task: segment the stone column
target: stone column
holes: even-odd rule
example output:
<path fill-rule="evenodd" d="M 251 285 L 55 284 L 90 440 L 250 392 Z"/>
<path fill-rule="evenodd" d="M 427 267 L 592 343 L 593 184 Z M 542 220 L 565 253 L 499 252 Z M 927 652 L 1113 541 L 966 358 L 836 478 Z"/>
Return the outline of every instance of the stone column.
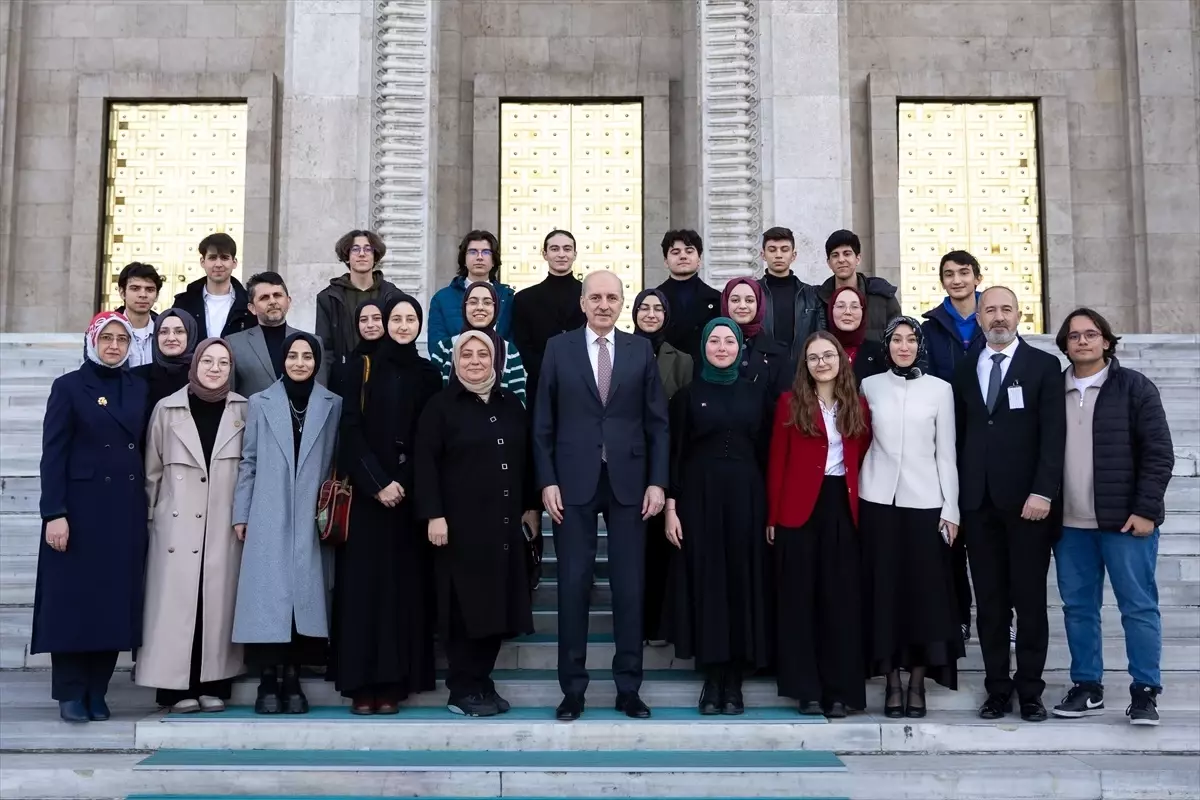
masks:
<path fill-rule="evenodd" d="M 1198 164 L 1197 120 L 1200 97 L 1192 27 L 1195 23 L 1187 0 L 1123 0 L 1127 114 L 1129 128 L 1131 192 L 1133 212 L 1134 262 L 1138 300 L 1138 331 L 1164 333 L 1194 330 L 1200 311 L 1200 168 Z"/>
<path fill-rule="evenodd" d="M 845 0 L 771 0 L 758 3 L 763 12 L 761 43 L 763 69 L 762 92 L 763 190 L 764 228 L 782 224 L 795 232 L 798 257 L 793 270 L 805 281 L 821 282 L 829 276 L 824 261 L 824 241 L 833 230 L 850 226 L 851 212 L 849 145 L 849 98 L 842 65 Z M 864 264 L 865 270 L 874 271 L 874 265 Z"/>
<path fill-rule="evenodd" d="M 278 268 L 288 282 L 293 304 L 288 322 L 301 329 L 312 330 L 315 318 L 315 294 L 344 269 L 332 251 L 337 238 L 350 229 L 370 225 L 371 175 L 373 4 L 368 0 L 293 0 L 287 3 L 279 175 L 279 218 L 268 223 L 278 230 Z M 246 277 L 272 265 L 244 263 L 241 270 Z M 271 232 L 251 230 L 247 219 L 247 236 Z"/>
<path fill-rule="evenodd" d="M 13 277 L 13 227 L 15 223 L 15 181 L 16 124 L 21 45 L 23 32 L 24 0 L 0 3 L 0 331 L 7 330 Z"/>

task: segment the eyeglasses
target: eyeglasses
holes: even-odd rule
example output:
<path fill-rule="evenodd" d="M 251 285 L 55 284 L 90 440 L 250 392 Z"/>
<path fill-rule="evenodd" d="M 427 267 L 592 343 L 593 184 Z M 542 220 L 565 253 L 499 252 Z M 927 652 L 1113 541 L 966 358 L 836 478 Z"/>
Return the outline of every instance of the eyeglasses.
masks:
<path fill-rule="evenodd" d="M 811 365 L 828 362 L 836 362 L 838 358 L 837 352 L 827 352 L 820 354 L 812 354 L 807 356 L 806 359 L 807 363 Z"/>
<path fill-rule="evenodd" d="M 1068 334 L 1067 339 L 1073 343 L 1077 343 L 1082 340 L 1091 343 L 1102 337 L 1100 331 L 1092 330 L 1080 332 L 1072 332 Z"/>
<path fill-rule="evenodd" d="M 494 252 L 490 249 L 473 249 L 467 249 L 466 254 L 471 257 L 480 257 L 478 256 L 490 257 Z"/>
<path fill-rule="evenodd" d="M 228 359 L 215 360 L 211 358 L 203 358 L 199 361 L 199 365 L 203 368 L 208 369 L 215 367 L 220 370 L 228 370 L 231 365 Z"/>
<path fill-rule="evenodd" d="M 373 249 L 371 245 L 353 245 L 350 250 L 351 253 L 356 254 L 368 254 L 373 253 Z"/>
<path fill-rule="evenodd" d="M 130 344 L 130 338 L 125 335 L 101 334 L 98 338 L 99 344 L 110 345 L 115 343 L 119 344 L 126 345 Z"/>
<path fill-rule="evenodd" d="M 466 305 L 469 307 L 476 307 L 480 306 L 489 307 L 494 307 L 494 302 L 491 297 L 479 298 L 473 297 L 468 299 Z"/>

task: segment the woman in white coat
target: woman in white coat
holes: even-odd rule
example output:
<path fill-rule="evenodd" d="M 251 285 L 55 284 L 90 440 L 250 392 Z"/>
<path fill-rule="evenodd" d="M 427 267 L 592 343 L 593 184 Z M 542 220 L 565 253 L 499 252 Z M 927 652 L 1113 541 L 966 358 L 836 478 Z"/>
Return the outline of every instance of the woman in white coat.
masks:
<path fill-rule="evenodd" d="M 232 530 L 231 515 L 240 460 L 247 401 L 231 391 L 234 355 L 221 339 L 209 338 L 197 346 L 188 371 L 188 385 L 160 400 L 149 421 L 145 459 L 147 503 L 151 514 L 143 622 L 144 642 L 138 653 L 136 683 L 158 688 L 157 702 L 177 713 L 223 711 L 231 690 L 231 679 L 242 671 L 242 647 L 232 642 L 233 617 L 242 546 Z"/>
<path fill-rule="evenodd" d="M 246 645 L 246 661 L 260 673 L 255 713 L 306 713 L 310 707 L 298 681 L 300 664 L 323 663 L 328 632 L 325 573 L 315 517 L 320 485 L 329 476 L 341 414 L 341 398 L 315 382 L 323 348 L 313 335 L 297 331 L 284 339 L 284 374 L 274 385 L 251 397 L 233 511 L 234 530 L 245 542 L 236 602 L 232 641 Z"/>
<path fill-rule="evenodd" d="M 885 715 L 892 717 L 924 718 L 926 711 L 924 681 L 926 675 L 950 689 L 957 689 L 957 660 L 965 654 L 957 618 L 950 546 L 959 532 L 958 482 L 953 394 L 949 384 L 918 369 L 925 349 L 920 323 L 910 317 L 897 317 L 888 324 L 884 338 L 886 372 L 866 378 L 860 387 L 870 407 L 873 435 L 860 476 L 860 529 L 863 533 L 867 598 L 869 676 L 886 675 Z M 901 669 L 911 672 L 906 694 L 900 678 Z"/>

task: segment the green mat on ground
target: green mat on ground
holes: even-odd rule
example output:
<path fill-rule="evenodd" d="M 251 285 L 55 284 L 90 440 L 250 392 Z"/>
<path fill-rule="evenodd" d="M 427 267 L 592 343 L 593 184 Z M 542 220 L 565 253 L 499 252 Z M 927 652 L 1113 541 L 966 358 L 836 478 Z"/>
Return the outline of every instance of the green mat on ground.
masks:
<path fill-rule="evenodd" d="M 496 725 L 537 722 L 561 724 L 554 720 L 554 707 L 515 707 L 506 714 L 484 718 L 464 717 L 450 713 L 444 706 L 424 707 L 403 707 L 398 715 L 358 716 L 351 714 L 348 706 L 314 706 L 307 715 L 256 715 L 251 706 L 230 706 L 226 712 L 214 714 L 169 714 L 164 718 L 172 723 L 184 723 L 197 725 L 228 723 L 234 720 L 281 724 L 303 724 L 307 722 L 342 722 L 364 724 L 425 724 L 429 722 Z M 610 707 L 588 707 L 580 721 L 568 724 L 581 725 L 598 722 L 625 722 L 638 725 L 652 725 L 656 722 L 686 722 L 702 725 L 732 725 L 750 723 L 828 724 L 824 717 L 799 715 L 794 707 L 749 708 L 741 716 L 700 716 L 694 706 L 684 707 L 655 707 L 650 720 L 633 720 Z"/>

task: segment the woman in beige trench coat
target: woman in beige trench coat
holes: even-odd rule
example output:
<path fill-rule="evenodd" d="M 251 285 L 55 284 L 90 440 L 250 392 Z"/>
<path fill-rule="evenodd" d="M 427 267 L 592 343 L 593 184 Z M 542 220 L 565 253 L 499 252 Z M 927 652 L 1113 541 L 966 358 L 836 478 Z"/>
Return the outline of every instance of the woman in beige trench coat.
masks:
<path fill-rule="evenodd" d="M 190 368 L 188 385 L 160 401 L 151 416 L 146 445 L 146 480 L 150 525 L 143 624 L 143 645 L 138 654 L 136 683 L 158 688 L 157 701 L 178 713 L 224 710 L 235 677 L 242 671 L 243 649 L 231 641 L 242 546 L 230 523 L 241 453 L 248 401 L 230 390 L 234 368 L 232 352 L 221 339 L 208 339 L 196 347 Z"/>

